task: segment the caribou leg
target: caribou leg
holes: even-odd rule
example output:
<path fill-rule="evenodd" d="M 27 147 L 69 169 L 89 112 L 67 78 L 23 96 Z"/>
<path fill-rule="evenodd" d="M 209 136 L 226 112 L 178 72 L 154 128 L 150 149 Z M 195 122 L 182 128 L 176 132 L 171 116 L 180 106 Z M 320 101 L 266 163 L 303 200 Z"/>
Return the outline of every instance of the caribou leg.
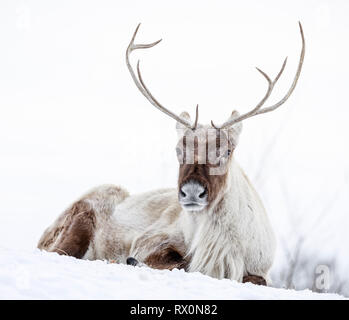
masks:
<path fill-rule="evenodd" d="M 94 211 L 89 203 L 83 200 L 80 200 L 76 202 L 62 214 L 52 227 L 47 230 L 39 241 L 38 248 L 63 255 L 73 256 L 77 258 L 82 258 L 86 252 L 93 237 L 96 223 L 96 216 Z"/>
<path fill-rule="evenodd" d="M 116 205 L 124 200 L 129 195 L 126 191 L 119 187 L 111 185 L 103 185 L 94 189 L 82 197 L 61 214 L 58 218 L 44 233 L 39 241 L 38 246 L 39 249 L 64 255 L 72 256 L 80 259 L 84 257 L 95 237 L 95 231 L 100 229 L 109 225 L 109 218 L 112 214 Z M 103 252 L 99 255 L 103 257 Z M 92 258 L 96 259 L 98 256 Z"/>

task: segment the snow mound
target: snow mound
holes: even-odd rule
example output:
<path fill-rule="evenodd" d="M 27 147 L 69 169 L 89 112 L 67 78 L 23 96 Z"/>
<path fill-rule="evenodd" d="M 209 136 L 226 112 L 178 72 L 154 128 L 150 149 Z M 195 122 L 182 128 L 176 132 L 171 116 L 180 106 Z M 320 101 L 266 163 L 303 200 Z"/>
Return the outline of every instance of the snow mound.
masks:
<path fill-rule="evenodd" d="M 228 280 L 219 280 L 197 273 L 187 273 L 181 270 L 155 270 L 143 267 L 134 267 L 118 264 L 111 264 L 104 261 L 85 261 L 52 253 L 42 252 L 37 249 L 31 252 L 9 250 L 0 248 L 0 299 L 342 299 L 340 295 L 328 294 L 317 294 L 307 290 L 299 291 L 279 289 L 257 286 L 250 284 L 242 284 Z"/>

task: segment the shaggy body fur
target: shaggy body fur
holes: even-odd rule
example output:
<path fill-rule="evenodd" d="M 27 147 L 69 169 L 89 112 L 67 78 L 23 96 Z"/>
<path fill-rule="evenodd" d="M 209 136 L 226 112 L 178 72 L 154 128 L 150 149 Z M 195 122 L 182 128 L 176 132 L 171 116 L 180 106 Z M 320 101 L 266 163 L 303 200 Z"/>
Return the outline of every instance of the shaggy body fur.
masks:
<path fill-rule="evenodd" d="M 187 212 L 178 204 L 177 189 L 163 189 L 132 196 L 120 187 L 109 185 L 100 186 L 88 193 L 70 207 L 48 228 L 40 239 L 38 247 L 42 249 L 75 256 L 85 259 L 112 259 L 124 264 L 129 255 L 152 267 L 161 269 L 184 268 L 191 272 L 198 271 L 216 278 L 226 278 L 241 281 L 250 275 L 258 276 L 268 280 L 268 273 L 273 261 L 275 246 L 274 235 L 262 204 L 254 189 L 240 167 L 232 160 L 224 193 L 221 201 L 208 209 L 200 212 Z M 76 233 L 72 227 L 72 222 L 77 215 L 79 219 L 76 223 L 83 225 L 82 216 L 94 232 L 86 232 L 82 236 L 88 238 L 89 243 L 84 254 L 76 255 L 74 249 L 66 245 L 67 241 L 77 242 Z M 79 205 L 81 210 L 77 213 Z"/>

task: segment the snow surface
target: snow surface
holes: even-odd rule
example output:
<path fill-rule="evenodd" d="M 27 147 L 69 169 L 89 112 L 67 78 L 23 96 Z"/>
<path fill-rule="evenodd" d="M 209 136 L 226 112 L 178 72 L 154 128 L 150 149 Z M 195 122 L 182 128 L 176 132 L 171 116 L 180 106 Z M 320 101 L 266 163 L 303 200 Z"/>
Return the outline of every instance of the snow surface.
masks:
<path fill-rule="evenodd" d="M 218 280 L 199 273 L 187 273 L 182 270 L 156 270 L 144 267 L 135 267 L 119 264 L 108 263 L 104 261 L 89 261 L 77 259 L 52 253 L 42 252 L 37 249 L 33 251 L 17 251 L 0 248 L 0 299 L 344 299 L 340 296 L 333 294 L 317 294 L 308 290 L 300 291 L 278 289 L 248 284 L 242 284 L 228 280 Z"/>

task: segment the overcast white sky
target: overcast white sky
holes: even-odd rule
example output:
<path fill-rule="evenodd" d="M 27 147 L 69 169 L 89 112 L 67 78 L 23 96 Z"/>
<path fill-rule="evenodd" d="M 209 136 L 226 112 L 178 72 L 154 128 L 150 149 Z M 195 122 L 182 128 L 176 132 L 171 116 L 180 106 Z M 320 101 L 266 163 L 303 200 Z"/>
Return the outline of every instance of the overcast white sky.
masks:
<path fill-rule="evenodd" d="M 155 188 L 176 186 L 177 166 L 174 148 L 176 142 L 175 123 L 150 105 L 137 90 L 128 73 L 124 60 L 125 50 L 137 24 L 142 22 L 137 42 L 163 41 L 155 48 L 137 53 L 133 60 L 141 58 L 144 79 L 159 101 L 177 113 L 186 110 L 193 115 L 196 103 L 200 104 L 200 120 L 205 123 L 213 119 L 217 122 L 225 120 L 234 108 L 244 113 L 254 106 L 266 92 L 266 82 L 253 67 L 259 67 L 273 77 L 278 71 L 285 56 L 289 57 L 288 65 L 270 102 L 279 100 L 290 84 L 297 66 L 301 43 L 297 21 L 303 22 L 307 46 L 304 68 L 298 86 L 289 101 L 277 112 L 246 121 L 235 157 L 254 182 L 264 201 L 276 230 L 281 236 L 287 228 L 289 211 L 297 217 L 315 217 L 307 221 L 306 228 L 315 228 L 311 224 L 322 210 L 329 211 L 322 234 L 328 229 L 337 232 L 332 238 L 335 248 L 344 253 L 349 211 L 347 204 L 349 175 L 348 127 L 349 109 L 347 96 L 349 63 L 348 23 L 349 1 L 125 1 L 0 1 L 0 7 L 0 246 L 26 248 L 34 247 L 43 230 L 66 206 L 89 188 L 102 183 L 122 184 L 133 193 Z M 323 249 L 327 244 L 318 240 Z M 325 207 L 335 198 L 330 208 Z"/>

